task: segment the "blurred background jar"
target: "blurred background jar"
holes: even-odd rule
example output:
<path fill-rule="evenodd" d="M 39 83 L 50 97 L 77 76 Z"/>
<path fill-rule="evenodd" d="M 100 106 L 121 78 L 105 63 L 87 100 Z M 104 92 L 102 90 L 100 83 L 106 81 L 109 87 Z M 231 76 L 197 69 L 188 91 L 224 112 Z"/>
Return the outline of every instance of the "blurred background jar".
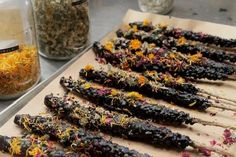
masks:
<path fill-rule="evenodd" d="M 40 70 L 38 54 L 35 33 L 35 29 L 32 6 L 30 0 L 0 0 L 0 27 L 1 25 L 0 34 L 0 99 L 10 99 L 18 97 L 23 94 L 32 87 L 38 83 L 40 76 Z"/>
<path fill-rule="evenodd" d="M 140 9 L 144 12 L 148 12 L 160 14 L 166 14 L 170 12 L 173 7 L 173 4 L 174 0 L 138 0 L 139 5 Z"/>
<path fill-rule="evenodd" d="M 36 23 L 36 29 L 39 48 L 40 54 L 45 57 L 50 59 L 61 60 L 70 59 L 75 56 L 85 48 L 88 39 L 89 29 L 89 19 L 88 4 L 88 0 L 32 0 L 34 8 Z"/>

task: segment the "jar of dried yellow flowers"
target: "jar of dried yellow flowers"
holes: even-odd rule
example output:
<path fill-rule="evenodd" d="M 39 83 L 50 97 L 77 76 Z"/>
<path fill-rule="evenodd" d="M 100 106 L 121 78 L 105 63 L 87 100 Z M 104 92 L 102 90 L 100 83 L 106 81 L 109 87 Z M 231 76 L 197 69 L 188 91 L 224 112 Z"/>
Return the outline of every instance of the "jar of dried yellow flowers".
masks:
<path fill-rule="evenodd" d="M 0 23 L 1 27 L 0 32 L 0 99 L 10 99 L 18 97 L 34 86 L 38 82 L 40 75 L 40 70 L 38 54 L 36 41 L 35 34 L 35 30 L 32 6 L 30 0 L 0 0 Z"/>

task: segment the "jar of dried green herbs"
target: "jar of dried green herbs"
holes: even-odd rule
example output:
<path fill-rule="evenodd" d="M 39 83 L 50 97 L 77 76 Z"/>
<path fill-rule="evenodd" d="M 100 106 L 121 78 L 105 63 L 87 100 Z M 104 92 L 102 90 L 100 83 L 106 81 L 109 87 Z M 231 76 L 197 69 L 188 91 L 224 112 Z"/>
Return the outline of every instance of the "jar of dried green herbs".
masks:
<path fill-rule="evenodd" d="M 79 53 L 86 45 L 88 39 L 89 29 L 89 19 L 88 4 L 88 0 L 32 0 L 34 8 L 36 23 L 37 34 L 39 49 L 41 55 L 50 59 L 62 60 L 66 59 L 70 59 Z"/>
<path fill-rule="evenodd" d="M 33 15 L 33 10 L 32 5 L 30 0 L 0 0 L 0 27 L 1 25 L 0 33 L 0 99 L 10 99 L 18 97 L 23 94 L 35 85 L 36 85 L 39 80 L 40 76 L 40 70 L 38 52 L 36 41 L 35 31 L 35 27 Z"/>
<path fill-rule="evenodd" d="M 141 10 L 145 12 L 148 12 L 160 14 L 166 14 L 170 12 L 173 7 L 174 0 L 138 0 L 139 5 Z"/>

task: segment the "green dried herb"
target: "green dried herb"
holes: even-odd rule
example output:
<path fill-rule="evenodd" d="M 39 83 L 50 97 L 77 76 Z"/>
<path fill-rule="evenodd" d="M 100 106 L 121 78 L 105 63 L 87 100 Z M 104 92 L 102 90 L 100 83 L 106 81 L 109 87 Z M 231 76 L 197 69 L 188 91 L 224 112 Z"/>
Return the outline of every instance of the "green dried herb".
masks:
<path fill-rule="evenodd" d="M 75 3 L 79 0 L 34 0 L 33 2 L 36 21 L 37 34 L 39 45 L 39 49 L 41 54 L 49 58 L 60 59 L 65 59 L 70 58 L 76 55 L 85 45 L 88 38 L 89 26 L 88 4 L 87 0 L 82 3 Z"/>

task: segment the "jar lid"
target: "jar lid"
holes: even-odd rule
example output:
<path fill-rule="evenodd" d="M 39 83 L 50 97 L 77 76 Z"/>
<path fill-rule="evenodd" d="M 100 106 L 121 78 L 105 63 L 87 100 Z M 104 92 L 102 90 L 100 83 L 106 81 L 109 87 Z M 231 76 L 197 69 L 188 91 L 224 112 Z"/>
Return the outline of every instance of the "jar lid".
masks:
<path fill-rule="evenodd" d="M 82 4 L 88 1 L 86 0 L 73 0 L 72 5 L 73 6 Z"/>
<path fill-rule="evenodd" d="M 19 44 L 17 40 L 3 40 L 5 41 L 0 41 L 0 54 L 5 53 L 7 53 L 15 51 L 19 49 Z"/>

